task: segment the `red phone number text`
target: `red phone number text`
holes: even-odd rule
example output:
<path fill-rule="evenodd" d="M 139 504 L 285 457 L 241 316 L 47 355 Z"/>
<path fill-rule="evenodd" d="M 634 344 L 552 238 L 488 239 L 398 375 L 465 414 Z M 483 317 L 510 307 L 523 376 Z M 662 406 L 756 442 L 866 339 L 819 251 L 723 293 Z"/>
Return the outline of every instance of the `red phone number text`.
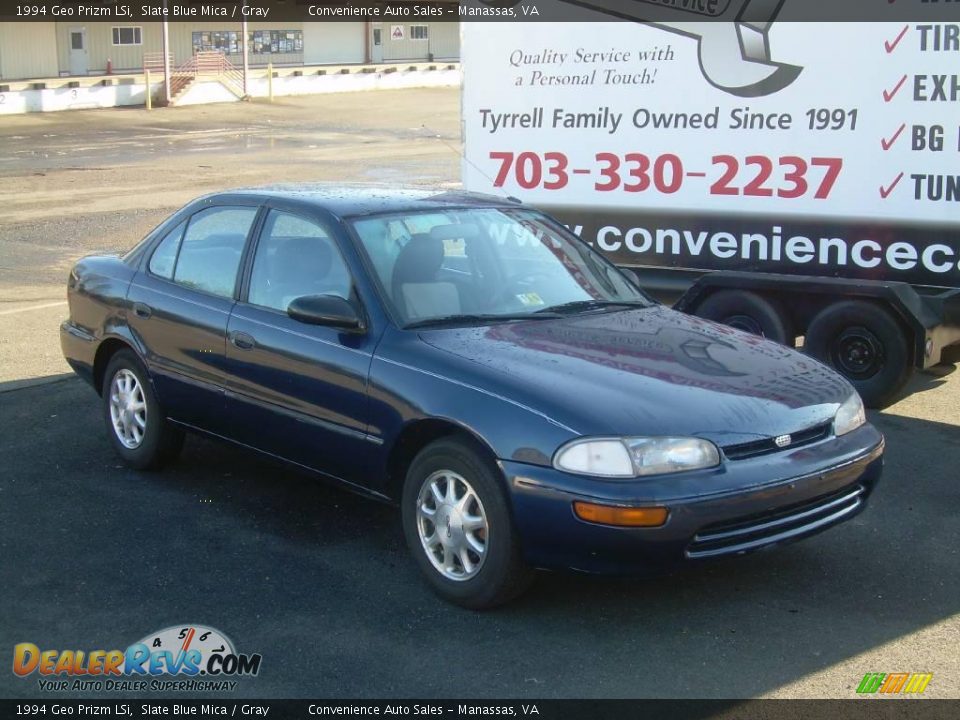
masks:
<path fill-rule="evenodd" d="M 606 152 L 597 153 L 591 166 L 571 167 L 566 155 L 559 152 L 536 153 L 532 152 L 490 152 L 490 159 L 500 163 L 493 185 L 499 188 L 512 181 L 522 189 L 560 190 L 567 187 L 573 175 L 585 175 L 595 178 L 594 190 L 598 192 L 618 191 L 636 193 L 651 191 L 667 194 L 679 192 L 688 178 L 708 178 L 707 172 L 687 171 L 680 157 L 669 153 L 653 157 L 640 153 L 617 154 Z M 731 155 L 717 155 L 712 157 L 712 167 L 717 177 L 710 185 L 709 194 L 720 196 L 737 196 L 776 197 L 790 199 L 812 195 L 816 199 L 828 199 L 844 166 L 841 158 L 815 157 L 809 159 L 790 155 L 773 158 L 761 155 L 752 155 L 741 159 Z"/>

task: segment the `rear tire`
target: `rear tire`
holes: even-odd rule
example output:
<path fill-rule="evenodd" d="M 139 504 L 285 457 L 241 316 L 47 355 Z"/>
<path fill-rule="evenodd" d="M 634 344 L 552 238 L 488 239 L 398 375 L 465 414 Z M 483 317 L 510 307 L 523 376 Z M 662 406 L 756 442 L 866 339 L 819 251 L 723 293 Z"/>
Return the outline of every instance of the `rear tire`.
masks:
<path fill-rule="evenodd" d="M 168 421 L 155 395 L 147 373 L 139 359 L 131 350 L 120 350 L 112 356 L 105 372 L 102 395 L 102 408 L 108 435 L 115 450 L 124 462 L 134 469 L 143 470 L 157 469 L 176 458 L 183 446 L 184 432 Z"/>
<path fill-rule="evenodd" d="M 796 334 L 786 313 L 779 302 L 750 291 L 730 290 L 720 290 L 706 298 L 694 311 L 695 315 L 793 347 Z"/>
<path fill-rule="evenodd" d="M 909 380 L 913 370 L 909 338 L 899 322 L 887 311 L 875 304 L 862 301 L 844 301 L 828 306 L 811 321 L 806 334 L 805 349 L 808 354 L 823 362 L 847 378 L 855 387 L 868 407 L 883 408 L 895 400 Z"/>
<path fill-rule="evenodd" d="M 404 535 L 410 550 L 432 589 L 444 599 L 470 609 L 488 609 L 507 602 L 526 590 L 532 580 L 532 571 L 523 560 L 508 501 L 498 469 L 469 443 L 456 438 L 444 438 L 429 445 L 418 454 L 408 470 L 401 502 Z"/>

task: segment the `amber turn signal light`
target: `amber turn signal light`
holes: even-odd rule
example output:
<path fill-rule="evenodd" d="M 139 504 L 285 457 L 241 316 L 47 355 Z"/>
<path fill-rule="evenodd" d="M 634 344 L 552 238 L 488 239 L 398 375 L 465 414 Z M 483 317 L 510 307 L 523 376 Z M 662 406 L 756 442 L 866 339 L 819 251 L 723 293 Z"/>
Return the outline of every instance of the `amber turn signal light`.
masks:
<path fill-rule="evenodd" d="M 573 504 L 575 514 L 580 519 L 591 523 L 622 527 L 659 527 L 665 524 L 669 513 L 666 508 L 653 507 L 649 508 L 621 507 L 602 505 L 578 501 Z"/>

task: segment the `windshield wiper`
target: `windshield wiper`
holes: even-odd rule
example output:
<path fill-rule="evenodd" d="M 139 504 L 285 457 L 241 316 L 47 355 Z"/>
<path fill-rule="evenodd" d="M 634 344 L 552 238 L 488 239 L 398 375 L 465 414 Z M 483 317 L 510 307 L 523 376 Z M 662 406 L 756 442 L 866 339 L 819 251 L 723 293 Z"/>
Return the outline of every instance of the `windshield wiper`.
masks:
<path fill-rule="evenodd" d="M 571 314 L 582 311 L 596 310 L 614 307 L 625 308 L 634 308 L 649 307 L 650 303 L 639 300 L 632 301 L 628 300 L 623 301 L 590 299 L 574 301 L 544 308 L 535 313 Z"/>
<path fill-rule="evenodd" d="M 560 317 L 560 314 L 541 311 L 533 313 L 501 314 L 457 314 L 424 319 L 405 324 L 403 329 L 412 329 L 462 323 L 487 323 L 547 319 Z"/>

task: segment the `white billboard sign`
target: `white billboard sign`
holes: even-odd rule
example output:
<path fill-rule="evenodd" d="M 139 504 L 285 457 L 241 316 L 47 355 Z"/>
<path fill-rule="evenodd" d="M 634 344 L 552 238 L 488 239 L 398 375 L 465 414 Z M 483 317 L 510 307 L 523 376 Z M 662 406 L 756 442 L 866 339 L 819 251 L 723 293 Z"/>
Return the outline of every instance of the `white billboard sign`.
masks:
<path fill-rule="evenodd" d="M 478 191 L 502 191 L 539 204 L 640 208 L 850 218 L 959 222 L 960 80 L 958 26 L 903 23 L 773 23 L 765 34 L 740 24 L 712 22 L 657 25 L 627 22 L 583 23 L 470 23 L 463 25 L 465 186 Z"/>
<path fill-rule="evenodd" d="M 960 25 L 947 23 L 621 22 L 463 24 L 465 158 L 462 170 L 466 189 L 511 195 L 549 210 L 618 264 L 696 270 L 740 270 L 894 280 L 941 287 L 960 287 L 960 72 Z"/>

